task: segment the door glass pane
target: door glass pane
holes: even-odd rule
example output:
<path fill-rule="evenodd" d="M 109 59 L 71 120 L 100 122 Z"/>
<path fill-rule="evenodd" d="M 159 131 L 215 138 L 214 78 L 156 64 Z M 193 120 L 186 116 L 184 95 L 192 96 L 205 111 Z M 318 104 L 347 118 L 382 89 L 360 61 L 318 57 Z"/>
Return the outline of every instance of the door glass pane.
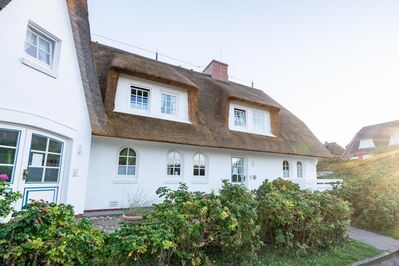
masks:
<path fill-rule="evenodd" d="M 32 134 L 31 150 L 46 151 L 47 139 L 47 138 L 40 136 Z"/>
<path fill-rule="evenodd" d="M 49 169 L 47 168 L 45 173 L 45 177 L 44 181 L 47 182 L 57 182 L 58 180 L 58 176 L 59 170 L 57 169 Z"/>
<path fill-rule="evenodd" d="M 1 166 L 0 164 L 0 174 L 5 174 L 10 178 L 7 181 L 9 182 L 11 180 L 13 173 L 13 166 Z"/>
<path fill-rule="evenodd" d="M 16 147 L 17 145 L 19 133 L 18 131 L 6 130 L 0 129 L 0 145 Z"/>
<path fill-rule="evenodd" d="M 11 148 L 1 148 L 0 146 L 0 164 L 14 164 L 14 161 L 16 150 Z"/>
<path fill-rule="evenodd" d="M 58 141 L 54 140 L 50 140 L 49 147 L 49 152 L 60 153 L 61 153 L 62 149 L 62 143 Z"/>
<path fill-rule="evenodd" d="M 31 152 L 29 160 L 29 166 L 36 167 L 40 167 L 44 166 L 45 153 L 41 153 Z"/>
<path fill-rule="evenodd" d="M 47 158 L 47 162 L 46 166 L 58 167 L 60 164 L 60 155 L 48 154 Z"/>
<path fill-rule="evenodd" d="M 43 171 L 45 169 L 41 168 L 29 167 L 28 170 L 29 173 L 26 179 L 26 183 L 35 182 L 40 182 L 42 181 Z"/>

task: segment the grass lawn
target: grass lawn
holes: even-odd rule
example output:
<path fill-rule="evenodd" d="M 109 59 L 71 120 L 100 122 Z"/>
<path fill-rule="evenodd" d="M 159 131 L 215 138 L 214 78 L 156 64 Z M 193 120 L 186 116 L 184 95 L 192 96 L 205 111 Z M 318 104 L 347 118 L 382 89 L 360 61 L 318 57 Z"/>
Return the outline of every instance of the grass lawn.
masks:
<path fill-rule="evenodd" d="M 266 249 L 264 253 L 264 259 L 259 261 L 259 262 L 253 266 L 267 265 L 280 266 L 303 265 L 314 265 L 333 266 L 348 265 L 352 263 L 357 261 L 375 256 L 381 253 L 381 251 L 372 247 L 357 241 L 349 240 L 340 246 L 318 254 L 313 254 L 305 256 L 297 256 L 293 255 L 281 254 L 273 250 Z"/>
<path fill-rule="evenodd" d="M 399 240 L 399 228 L 397 229 L 388 229 L 384 231 L 380 232 L 377 232 L 383 235 L 391 237 L 395 239 Z"/>

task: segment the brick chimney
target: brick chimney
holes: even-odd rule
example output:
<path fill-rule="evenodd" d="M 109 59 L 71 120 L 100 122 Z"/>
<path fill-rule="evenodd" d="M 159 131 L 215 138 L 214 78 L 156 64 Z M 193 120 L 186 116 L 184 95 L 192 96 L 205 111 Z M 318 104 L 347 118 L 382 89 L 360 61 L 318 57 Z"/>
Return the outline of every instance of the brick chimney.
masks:
<path fill-rule="evenodd" d="M 217 79 L 225 81 L 228 81 L 228 65 L 222 62 L 216 60 L 212 60 L 208 65 L 203 71 L 202 73 L 211 75 L 211 77 Z"/>

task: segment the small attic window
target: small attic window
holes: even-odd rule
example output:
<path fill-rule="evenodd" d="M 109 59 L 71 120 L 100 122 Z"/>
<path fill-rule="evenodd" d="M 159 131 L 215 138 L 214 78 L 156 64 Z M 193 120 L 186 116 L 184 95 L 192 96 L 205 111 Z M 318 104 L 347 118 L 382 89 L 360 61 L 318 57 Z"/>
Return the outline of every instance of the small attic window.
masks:
<path fill-rule="evenodd" d="M 149 110 L 150 90 L 134 86 L 131 86 L 131 108 L 143 110 L 147 111 Z"/>
<path fill-rule="evenodd" d="M 398 135 L 394 135 L 390 136 L 389 145 L 390 146 L 394 146 L 399 145 L 399 133 Z"/>
<path fill-rule="evenodd" d="M 235 126 L 246 127 L 246 111 L 241 109 L 235 108 L 234 109 L 234 124 Z"/>
<path fill-rule="evenodd" d="M 359 145 L 359 149 L 370 149 L 375 148 L 375 145 L 372 139 L 361 139 Z"/>

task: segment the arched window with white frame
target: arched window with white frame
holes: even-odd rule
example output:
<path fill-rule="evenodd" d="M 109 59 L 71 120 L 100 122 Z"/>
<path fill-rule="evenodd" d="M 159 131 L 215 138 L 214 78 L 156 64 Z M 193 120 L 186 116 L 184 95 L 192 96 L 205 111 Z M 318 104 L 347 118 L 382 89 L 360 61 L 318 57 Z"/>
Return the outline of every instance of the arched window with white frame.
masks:
<path fill-rule="evenodd" d="M 193 162 L 193 176 L 198 177 L 205 177 L 206 175 L 206 160 L 204 154 L 200 153 L 196 153 L 198 154 L 195 154 Z"/>
<path fill-rule="evenodd" d="M 297 178 L 303 178 L 303 166 L 302 162 L 298 161 L 297 164 Z"/>
<path fill-rule="evenodd" d="M 124 148 L 120 151 L 119 155 L 118 166 L 118 175 L 121 176 L 135 176 L 136 174 L 136 162 L 137 156 L 135 151 L 131 148 Z"/>
<path fill-rule="evenodd" d="M 179 176 L 181 175 L 182 167 L 182 160 L 181 156 L 178 152 L 174 151 L 170 151 L 167 158 L 167 175 L 170 176 Z"/>
<path fill-rule="evenodd" d="M 286 160 L 284 160 L 283 163 L 283 177 L 285 178 L 289 178 L 290 176 L 289 162 Z"/>

